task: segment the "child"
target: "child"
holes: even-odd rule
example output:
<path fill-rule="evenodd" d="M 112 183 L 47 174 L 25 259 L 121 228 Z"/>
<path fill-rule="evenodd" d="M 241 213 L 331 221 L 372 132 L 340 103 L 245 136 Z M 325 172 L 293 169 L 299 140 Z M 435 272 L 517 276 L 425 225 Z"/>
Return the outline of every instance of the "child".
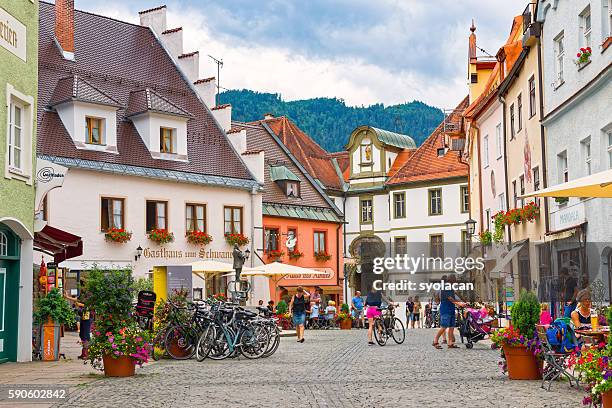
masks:
<path fill-rule="evenodd" d="M 549 326 L 553 321 L 552 317 L 549 312 L 549 307 L 547 303 L 543 303 L 541 304 L 540 325 Z"/>
<path fill-rule="evenodd" d="M 325 310 L 326 315 L 326 319 L 329 322 L 333 321 L 335 318 L 337 310 L 335 306 L 335 302 L 330 300 L 328 303 L 328 305 Z"/>
<path fill-rule="evenodd" d="M 320 312 L 319 299 L 317 299 L 313 302 L 311 302 L 310 310 L 311 310 L 310 314 L 310 318 L 313 324 L 318 322 Z"/>

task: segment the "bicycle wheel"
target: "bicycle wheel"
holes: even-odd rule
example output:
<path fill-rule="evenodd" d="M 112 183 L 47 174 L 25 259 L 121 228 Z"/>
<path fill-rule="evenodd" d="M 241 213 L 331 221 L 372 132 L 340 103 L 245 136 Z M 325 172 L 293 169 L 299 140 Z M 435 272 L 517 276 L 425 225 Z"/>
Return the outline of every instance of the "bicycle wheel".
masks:
<path fill-rule="evenodd" d="M 401 344 L 404 342 L 405 338 L 405 329 L 403 324 L 401 320 L 397 318 L 392 319 L 391 334 L 394 340 L 397 344 Z"/>
<path fill-rule="evenodd" d="M 381 319 L 376 319 L 374 323 L 374 330 L 373 328 L 375 338 L 377 343 L 381 346 L 385 346 L 388 339 L 388 335 L 383 323 Z"/>
<path fill-rule="evenodd" d="M 186 360 L 191 358 L 195 354 L 198 337 L 196 333 L 192 329 L 192 328 L 179 325 L 175 325 L 167 331 L 165 341 L 165 349 L 172 358 L 178 360 Z"/>
<path fill-rule="evenodd" d="M 270 336 L 270 340 L 269 345 L 262 357 L 268 357 L 275 353 L 278 348 L 280 344 L 280 332 L 276 326 L 274 327 L 268 327 L 268 332 Z"/>
<path fill-rule="evenodd" d="M 246 328 L 242 333 L 240 339 L 240 350 L 241 354 L 250 359 L 255 359 L 261 357 L 267 350 L 270 339 L 268 331 L 261 327 L 253 326 Z"/>
<path fill-rule="evenodd" d="M 196 347 L 196 360 L 201 363 L 210 353 L 214 343 L 216 336 L 216 331 L 214 325 L 210 324 L 212 325 L 208 325 L 199 338 Z"/>
<path fill-rule="evenodd" d="M 211 348 L 207 357 L 213 360 L 222 360 L 229 357 L 233 352 L 230 348 L 227 339 L 226 334 L 223 327 L 216 325 L 215 330 L 215 336 L 212 342 Z M 228 336 L 234 339 L 234 334 L 231 328 L 227 326 Z"/>

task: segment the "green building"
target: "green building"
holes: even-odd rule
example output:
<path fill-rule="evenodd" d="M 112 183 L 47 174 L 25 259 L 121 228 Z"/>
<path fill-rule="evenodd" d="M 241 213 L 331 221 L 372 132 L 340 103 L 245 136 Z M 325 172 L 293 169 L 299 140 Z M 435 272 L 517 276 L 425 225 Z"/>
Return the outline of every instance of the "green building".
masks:
<path fill-rule="evenodd" d="M 7 361 L 31 361 L 33 261 L 34 212 L 36 168 L 35 154 L 36 146 L 36 133 L 38 50 L 38 23 L 39 7 L 38 0 L 0 0 L 0 205 L 0 363 Z"/>

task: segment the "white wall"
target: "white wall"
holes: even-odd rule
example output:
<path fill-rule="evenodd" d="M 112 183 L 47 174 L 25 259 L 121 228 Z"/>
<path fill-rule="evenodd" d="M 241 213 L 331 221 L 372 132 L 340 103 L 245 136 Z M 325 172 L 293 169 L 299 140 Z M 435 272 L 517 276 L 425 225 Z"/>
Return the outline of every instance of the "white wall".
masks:
<path fill-rule="evenodd" d="M 66 129 L 74 142 L 77 148 L 111 152 L 117 152 L 117 142 L 116 107 L 74 101 L 61 104 L 56 107 L 59 116 Z M 86 134 L 85 121 L 86 116 L 103 119 L 103 146 L 86 144 Z"/>
<path fill-rule="evenodd" d="M 165 181 L 82 170 L 73 168 L 68 173 L 61 189 L 52 190 L 48 196 L 49 224 L 82 237 L 84 246 L 83 256 L 69 260 L 71 264 L 82 261 L 87 262 L 129 264 L 133 266 L 135 276 L 143 276 L 155 266 L 178 265 L 199 260 L 199 246 L 188 244 L 185 237 L 185 203 L 206 204 L 207 232 L 213 236 L 214 241 L 203 249 L 227 253 L 233 249 L 224 241 L 223 210 L 224 205 L 243 206 L 243 233 L 251 239 L 250 252 L 262 247 L 261 234 L 252 227 L 262 227 L 261 195 L 242 190 Z M 125 228 L 133 233 L 132 240 L 125 244 L 110 243 L 105 241 L 104 233 L 100 231 L 101 196 L 125 198 Z M 168 201 L 168 228 L 175 236 L 174 242 L 161 246 L 149 241 L 146 235 L 145 200 L 159 200 Z M 139 245 L 147 252 L 163 249 L 182 252 L 182 256 L 152 257 L 143 256 L 135 263 L 134 256 Z M 231 258 L 213 256 L 210 258 L 231 263 Z M 196 252 L 195 256 L 186 256 L 185 252 Z"/>
<path fill-rule="evenodd" d="M 150 152 L 160 153 L 160 128 L 163 127 L 175 129 L 175 151 L 177 155 L 187 156 L 187 118 L 183 118 L 175 116 L 158 114 L 149 112 L 132 117 L 132 121 L 138 133 Z"/>

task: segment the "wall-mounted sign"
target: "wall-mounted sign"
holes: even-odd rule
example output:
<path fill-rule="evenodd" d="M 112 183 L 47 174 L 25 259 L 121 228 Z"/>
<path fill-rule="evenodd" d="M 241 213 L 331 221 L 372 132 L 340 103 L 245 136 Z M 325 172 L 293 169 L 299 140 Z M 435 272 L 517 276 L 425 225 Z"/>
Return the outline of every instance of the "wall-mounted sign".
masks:
<path fill-rule="evenodd" d="M 585 207 L 583 203 L 580 203 L 561 209 L 552 214 L 554 231 L 558 231 L 563 230 L 580 225 L 586 221 Z"/>
<path fill-rule="evenodd" d="M 24 61 L 26 61 L 26 26 L 23 24 L 2 8 L 0 8 L 0 45 L 4 48 Z"/>
<path fill-rule="evenodd" d="M 198 250 L 189 250 L 169 248 L 164 247 L 160 248 L 150 248 L 148 247 L 143 249 L 142 255 L 144 258 L 159 259 L 188 259 L 192 258 L 211 259 L 233 259 L 232 251 L 217 251 L 209 249 L 201 248 Z"/>
<path fill-rule="evenodd" d="M 282 279 L 291 280 L 326 280 L 331 279 L 334 275 L 333 269 L 329 268 L 311 268 L 321 272 L 316 274 L 289 274 Z"/>
<path fill-rule="evenodd" d="M 191 266 L 167 266 L 167 293 L 170 294 L 176 291 L 186 291 L 188 297 L 191 298 L 192 294 L 192 271 Z"/>

